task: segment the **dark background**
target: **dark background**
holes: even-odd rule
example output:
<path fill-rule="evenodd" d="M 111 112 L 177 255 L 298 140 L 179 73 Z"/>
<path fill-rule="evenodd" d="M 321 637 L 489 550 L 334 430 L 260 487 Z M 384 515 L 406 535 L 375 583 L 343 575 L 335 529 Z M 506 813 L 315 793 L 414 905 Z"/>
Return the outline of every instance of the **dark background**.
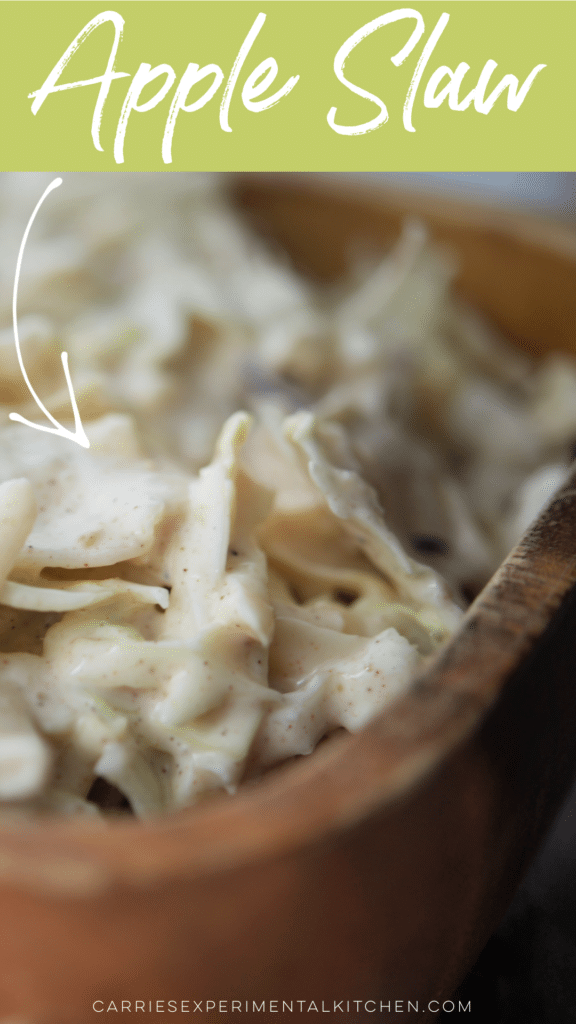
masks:
<path fill-rule="evenodd" d="M 471 1012 L 443 1012 L 438 1019 L 442 1023 L 466 1020 L 470 1024 L 569 1024 L 576 1021 L 576 784 L 546 840 L 519 889 L 503 922 L 486 946 L 476 964 L 453 998 L 455 1002 L 471 1003 Z"/>

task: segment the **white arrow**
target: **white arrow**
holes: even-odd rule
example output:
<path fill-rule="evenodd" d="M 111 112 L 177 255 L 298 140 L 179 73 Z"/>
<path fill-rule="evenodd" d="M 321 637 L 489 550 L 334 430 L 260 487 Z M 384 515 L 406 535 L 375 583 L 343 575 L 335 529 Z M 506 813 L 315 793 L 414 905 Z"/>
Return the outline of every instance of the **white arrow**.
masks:
<path fill-rule="evenodd" d="M 62 178 L 56 178 L 48 185 L 33 211 L 25 231 L 19 251 L 14 282 L 13 299 L 13 328 L 17 355 L 21 371 L 29 391 L 38 406 L 54 426 L 50 427 L 31 422 L 17 413 L 10 413 L 9 418 L 38 430 L 52 433 L 74 441 L 83 447 L 90 448 L 90 443 L 85 433 L 81 420 L 69 371 L 67 351 L 60 354 L 74 416 L 75 432 L 70 431 L 58 422 L 46 408 L 36 393 L 28 377 L 23 361 L 20 346 L 17 319 L 17 297 L 21 266 L 25 247 L 31 227 L 42 204 L 49 193 L 62 184 Z"/>

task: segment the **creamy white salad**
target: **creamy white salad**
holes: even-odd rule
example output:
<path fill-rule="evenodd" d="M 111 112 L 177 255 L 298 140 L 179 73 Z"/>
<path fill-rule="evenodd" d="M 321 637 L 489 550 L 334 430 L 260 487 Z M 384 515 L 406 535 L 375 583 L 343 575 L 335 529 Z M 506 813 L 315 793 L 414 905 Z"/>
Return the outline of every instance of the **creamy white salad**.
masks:
<path fill-rule="evenodd" d="M 32 210 L 52 176 L 5 173 L 0 180 L 0 798 L 5 814 L 102 816 L 125 808 L 142 817 L 186 807 L 219 789 L 229 792 L 276 764 L 311 752 L 321 739 L 340 729 L 356 732 L 407 689 L 419 665 L 455 630 L 465 608 L 567 473 L 576 434 L 576 363 L 556 354 L 535 363 L 508 345 L 451 294 L 452 261 L 429 245 L 423 226 L 408 222 L 395 248 L 382 261 L 360 260 L 338 288 L 314 286 L 253 235 L 226 197 L 226 176 L 71 174 L 42 207 L 27 243 L 21 270 L 18 319 L 24 365 L 38 396 L 58 421 L 70 424 L 72 413 L 59 355 L 65 349 L 89 448 L 10 420 L 10 412 L 45 424 L 18 365 L 12 326 L 12 291 L 18 247 Z"/>

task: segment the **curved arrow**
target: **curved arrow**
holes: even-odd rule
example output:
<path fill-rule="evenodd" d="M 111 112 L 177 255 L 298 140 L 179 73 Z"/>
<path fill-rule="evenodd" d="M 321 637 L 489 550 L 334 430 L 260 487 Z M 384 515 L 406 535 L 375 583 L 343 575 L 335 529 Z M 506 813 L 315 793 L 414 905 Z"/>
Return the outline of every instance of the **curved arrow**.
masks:
<path fill-rule="evenodd" d="M 20 346 L 17 319 L 17 298 L 21 266 L 25 247 L 32 225 L 41 206 L 48 194 L 63 183 L 61 178 L 56 178 L 48 185 L 33 211 L 25 231 L 19 251 L 14 282 L 13 299 L 13 329 L 18 360 L 21 371 L 29 391 L 38 406 L 54 426 L 50 427 L 35 423 L 28 420 L 17 413 L 10 413 L 9 418 L 38 430 L 52 433 L 74 441 L 83 447 L 90 448 L 90 443 L 85 433 L 81 420 L 69 371 L 67 351 L 60 354 L 74 416 L 75 432 L 70 431 L 57 421 L 46 408 L 36 393 L 28 377 L 23 361 Z"/>

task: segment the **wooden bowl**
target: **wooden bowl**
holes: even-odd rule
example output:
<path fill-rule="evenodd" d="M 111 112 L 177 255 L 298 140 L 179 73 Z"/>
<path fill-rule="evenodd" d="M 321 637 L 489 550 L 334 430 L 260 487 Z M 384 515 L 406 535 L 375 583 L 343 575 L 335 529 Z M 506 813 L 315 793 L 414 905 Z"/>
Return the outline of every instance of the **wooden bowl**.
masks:
<path fill-rule="evenodd" d="M 0 837 L 0 898 L 2 942 L 0 1016 L 16 1024 L 80 1024 L 109 1019 L 108 1004 L 134 1012 L 136 999 L 159 1020 L 185 1019 L 201 1003 L 201 1020 L 222 1020 L 256 1002 L 258 1020 L 293 1020 L 311 1004 L 340 1018 L 339 1002 L 347 1020 L 381 1020 L 380 1002 L 420 1020 L 431 1020 L 470 967 L 505 908 L 522 873 L 572 779 L 576 765 L 576 599 L 576 491 L 568 483 L 471 607 L 459 632 L 398 703 L 359 734 L 324 743 L 315 754 L 270 775 L 233 798 L 216 799 L 195 810 L 145 824 L 127 820 L 100 827 L 58 822 L 3 828 Z M 348 198 L 254 178 L 239 187 L 239 199 L 251 217 L 285 245 L 298 263 L 319 276 L 333 276 L 343 269 L 347 246 L 357 235 L 385 245 L 406 209 L 424 214 L 436 236 L 449 242 L 461 254 L 461 289 L 508 333 L 532 350 L 573 345 L 576 316 L 576 243 L 572 233 L 546 223 L 422 197 Z"/>

